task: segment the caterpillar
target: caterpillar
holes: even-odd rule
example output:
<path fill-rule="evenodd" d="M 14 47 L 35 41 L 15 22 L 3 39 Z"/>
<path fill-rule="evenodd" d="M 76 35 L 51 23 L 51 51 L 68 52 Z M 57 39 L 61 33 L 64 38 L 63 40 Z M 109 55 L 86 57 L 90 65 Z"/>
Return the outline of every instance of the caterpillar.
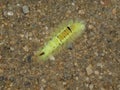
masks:
<path fill-rule="evenodd" d="M 39 49 L 36 53 L 36 57 L 37 55 L 38 60 L 47 60 L 51 55 L 55 53 L 55 50 L 57 53 L 58 48 L 59 50 L 61 46 L 67 42 L 68 42 L 75 39 L 79 36 L 81 35 L 81 34 L 85 29 L 85 23 L 82 21 L 77 21 L 69 20 L 67 25 L 65 24 L 67 26 L 62 27 L 61 25 L 60 28 L 57 28 L 59 32 L 54 35 L 56 36 L 52 36 L 54 37 L 46 44 L 48 45 L 46 45 L 41 49 Z"/>

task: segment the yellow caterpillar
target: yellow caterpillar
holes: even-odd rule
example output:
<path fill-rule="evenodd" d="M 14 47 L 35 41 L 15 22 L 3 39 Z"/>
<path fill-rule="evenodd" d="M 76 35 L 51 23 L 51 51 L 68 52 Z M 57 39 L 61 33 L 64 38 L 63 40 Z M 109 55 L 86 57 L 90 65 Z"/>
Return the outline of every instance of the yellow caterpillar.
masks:
<path fill-rule="evenodd" d="M 61 32 L 56 33 L 55 37 L 54 35 L 53 38 L 47 43 L 48 44 L 44 46 L 43 49 L 39 49 L 36 54 L 36 55 L 38 58 L 38 60 L 47 60 L 53 53 L 54 55 L 54 52 L 58 50 L 59 48 L 60 50 L 61 45 L 65 44 L 67 42 L 75 39 L 79 36 L 80 36 L 83 31 L 84 31 L 85 27 L 85 23 L 82 21 L 75 21 L 71 20 L 66 23 L 69 23 L 65 26 L 64 27 L 60 26 L 62 27 L 56 29 Z"/>

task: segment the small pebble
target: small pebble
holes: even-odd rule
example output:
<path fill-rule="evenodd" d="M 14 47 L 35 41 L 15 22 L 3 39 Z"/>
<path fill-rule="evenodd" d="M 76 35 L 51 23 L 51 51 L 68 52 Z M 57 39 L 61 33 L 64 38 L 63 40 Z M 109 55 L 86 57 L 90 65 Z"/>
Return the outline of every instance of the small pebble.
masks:
<path fill-rule="evenodd" d="M 24 34 L 20 34 L 20 37 L 23 38 L 24 36 Z"/>
<path fill-rule="evenodd" d="M 101 63 L 97 63 L 97 66 L 103 68 L 103 64 Z"/>
<path fill-rule="evenodd" d="M 25 5 L 22 7 L 22 9 L 24 14 L 30 13 L 29 12 L 29 7 Z"/>
<path fill-rule="evenodd" d="M 85 80 L 88 82 L 89 80 L 89 78 L 87 76 Z"/>
<path fill-rule="evenodd" d="M 0 68 L 0 74 L 2 74 L 4 72 L 3 69 Z"/>
<path fill-rule="evenodd" d="M 76 63 L 75 61 L 74 66 L 76 66 L 77 68 L 78 64 L 77 61 Z"/>
<path fill-rule="evenodd" d="M 98 54 L 99 53 L 95 52 L 95 55 L 98 56 Z"/>
<path fill-rule="evenodd" d="M 29 50 L 28 46 L 25 46 L 23 47 L 24 51 L 28 52 Z"/>
<path fill-rule="evenodd" d="M 85 83 L 85 86 L 88 87 L 90 85 L 87 83 Z"/>
<path fill-rule="evenodd" d="M 77 77 L 74 78 L 78 81 L 79 78 Z"/>
<path fill-rule="evenodd" d="M 40 90 L 44 90 L 45 89 L 41 86 Z"/>
<path fill-rule="evenodd" d="M 1 34 L 0 36 L 0 40 L 4 39 L 3 38 Z"/>
<path fill-rule="evenodd" d="M 103 0 L 101 0 L 100 3 L 102 5 L 104 5 L 105 4 Z"/>
<path fill-rule="evenodd" d="M 44 79 L 40 80 L 44 83 L 46 83 L 46 80 Z"/>
<path fill-rule="evenodd" d="M 31 83 L 28 81 L 27 81 L 23 84 L 27 87 L 30 87 Z"/>
<path fill-rule="evenodd" d="M 112 72 L 108 72 L 109 75 L 112 75 Z"/>
<path fill-rule="evenodd" d="M 89 75 L 93 73 L 92 67 L 91 63 L 86 69 L 87 74 Z"/>
<path fill-rule="evenodd" d="M 73 49 L 73 44 L 72 43 L 68 43 L 67 46 L 68 49 L 71 50 Z"/>
<path fill-rule="evenodd" d="M 90 30 L 94 28 L 94 26 L 92 25 L 88 25 L 88 29 L 90 29 Z"/>
<path fill-rule="evenodd" d="M 17 6 L 20 7 L 20 5 L 21 4 L 17 3 Z"/>
<path fill-rule="evenodd" d="M 11 88 L 7 88 L 7 90 L 11 90 Z"/>
<path fill-rule="evenodd" d="M 104 88 L 102 86 L 100 90 L 107 90 Z"/>
<path fill-rule="evenodd" d="M 97 71 L 93 72 L 97 75 L 99 75 L 99 71 Z"/>
<path fill-rule="evenodd" d="M 83 15 L 85 14 L 85 11 L 84 10 L 80 10 L 79 9 L 78 14 Z"/>
<path fill-rule="evenodd" d="M 90 32 L 90 36 L 94 36 L 95 34 L 92 32 Z"/>
<path fill-rule="evenodd" d="M 93 90 L 94 85 L 92 84 L 89 85 L 90 90 Z"/>
<path fill-rule="evenodd" d="M 5 79 L 5 77 L 4 76 L 0 76 L 0 81 L 6 80 Z"/>
<path fill-rule="evenodd" d="M 117 11 L 115 7 L 112 11 L 112 14 L 115 15 L 116 15 Z"/>
<path fill-rule="evenodd" d="M 104 77 L 100 76 L 99 75 L 99 79 L 102 79 Z"/>
<path fill-rule="evenodd" d="M 14 48 L 12 47 L 9 48 L 11 49 L 9 50 L 14 51 Z"/>
<path fill-rule="evenodd" d="M 2 57 L 0 54 L 0 59 L 1 61 Z"/>
<path fill-rule="evenodd" d="M 71 2 L 72 6 L 75 6 L 75 3 L 72 2 L 72 4 Z"/>
<path fill-rule="evenodd" d="M 52 54 L 49 58 L 50 60 L 55 61 L 55 58 Z"/>
<path fill-rule="evenodd" d="M 45 26 L 45 29 L 48 30 L 48 26 Z"/>
<path fill-rule="evenodd" d="M 117 1 L 115 0 L 100 0 L 100 4 L 104 6 L 109 6 L 111 1 Z"/>
<path fill-rule="evenodd" d="M 12 82 L 15 82 L 15 80 L 16 82 L 15 77 L 11 77 L 8 79 Z"/>
<path fill-rule="evenodd" d="M 31 62 L 32 60 L 32 56 L 30 55 L 29 54 L 26 58 L 27 62 Z"/>
<path fill-rule="evenodd" d="M 68 83 L 64 82 L 63 81 L 63 85 L 66 85 Z"/>
<path fill-rule="evenodd" d="M 8 11 L 7 14 L 9 16 L 13 16 L 15 14 L 11 11 Z"/>
<path fill-rule="evenodd" d="M 79 87 L 76 87 L 76 90 L 79 90 Z"/>
<path fill-rule="evenodd" d="M 3 15 L 6 17 L 9 16 L 13 16 L 15 14 L 11 11 L 3 11 Z"/>

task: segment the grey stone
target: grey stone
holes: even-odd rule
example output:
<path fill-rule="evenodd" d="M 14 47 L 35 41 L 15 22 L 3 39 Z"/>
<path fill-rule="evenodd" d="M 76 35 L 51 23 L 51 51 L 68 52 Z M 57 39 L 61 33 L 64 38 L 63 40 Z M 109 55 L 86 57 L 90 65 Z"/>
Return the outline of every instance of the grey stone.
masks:
<path fill-rule="evenodd" d="M 30 13 L 29 12 L 29 7 L 25 5 L 22 7 L 22 9 L 24 14 Z"/>

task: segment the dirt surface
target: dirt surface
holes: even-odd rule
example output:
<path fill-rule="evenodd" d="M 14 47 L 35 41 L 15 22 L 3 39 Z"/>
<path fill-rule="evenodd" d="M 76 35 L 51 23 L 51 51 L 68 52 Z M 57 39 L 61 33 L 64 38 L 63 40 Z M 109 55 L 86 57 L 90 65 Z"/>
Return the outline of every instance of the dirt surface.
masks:
<path fill-rule="evenodd" d="M 0 90 L 120 90 L 120 1 L 118 0 L 0 0 Z M 36 62 L 36 60 L 32 58 L 36 50 L 44 45 L 48 40 L 50 36 L 49 35 L 54 32 L 54 28 L 58 25 L 65 20 L 69 20 L 74 19 L 82 20 L 86 22 L 86 28 L 85 32 L 82 36 L 75 40 L 73 44 L 68 45 L 68 48 L 64 48 L 59 54 L 53 56 L 50 60 L 45 61 Z"/>

